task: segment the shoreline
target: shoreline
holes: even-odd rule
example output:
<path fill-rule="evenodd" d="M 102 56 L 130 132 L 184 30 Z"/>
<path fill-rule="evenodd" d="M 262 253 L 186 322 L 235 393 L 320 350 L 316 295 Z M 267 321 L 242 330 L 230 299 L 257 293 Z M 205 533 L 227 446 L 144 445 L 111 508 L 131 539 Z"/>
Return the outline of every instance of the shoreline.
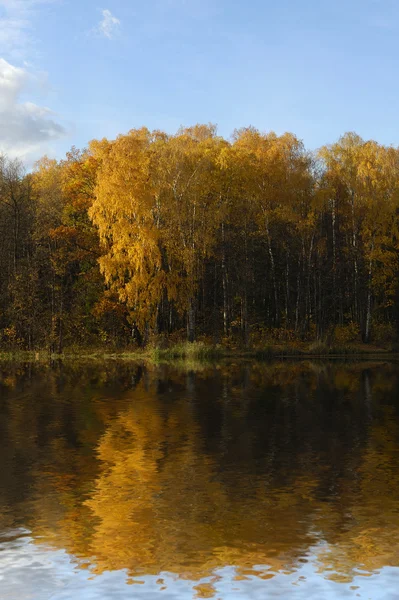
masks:
<path fill-rule="evenodd" d="M 141 349 L 108 349 L 99 347 L 89 348 L 66 348 L 62 354 L 51 353 L 47 350 L 34 350 L 30 351 L 18 350 L 0 350 L 0 361 L 39 362 L 81 360 L 92 360 L 97 361 L 106 360 L 139 361 L 156 364 L 160 363 L 187 362 L 211 363 L 217 361 L 253 360 L 258 361 L 300 359 L 334 360 L 341 359 L 349 360 L 380 359 L 399 359 L 399 351 L 362 344 L 350 346 L 336 347 L 325 347 L 321 345 L 307 347 L 285 346 L 272 345 L 263 347 L 243 349 L 223 346 L 213 346 L 198 342 L 177 344 L 168 348 L 153 347 Z"/>

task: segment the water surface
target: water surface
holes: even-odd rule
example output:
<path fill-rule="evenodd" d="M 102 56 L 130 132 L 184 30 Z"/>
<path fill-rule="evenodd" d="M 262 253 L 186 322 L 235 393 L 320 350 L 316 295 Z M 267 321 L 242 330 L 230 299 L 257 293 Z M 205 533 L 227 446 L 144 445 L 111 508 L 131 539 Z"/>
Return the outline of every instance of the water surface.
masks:
<path fill-rule="evenodd" d="M 346 598 L 397 599 L 399 584 L 399 367 L 392 363 L 358 363 L 279 362 L 268 364 L 243 364 L 194 368 L 146 367 L 124 363 L 66 365 L 0 364 L 0 596 L 1 600 L 84 600 L 148 598 L 260 598 L 329 599 Z"/>

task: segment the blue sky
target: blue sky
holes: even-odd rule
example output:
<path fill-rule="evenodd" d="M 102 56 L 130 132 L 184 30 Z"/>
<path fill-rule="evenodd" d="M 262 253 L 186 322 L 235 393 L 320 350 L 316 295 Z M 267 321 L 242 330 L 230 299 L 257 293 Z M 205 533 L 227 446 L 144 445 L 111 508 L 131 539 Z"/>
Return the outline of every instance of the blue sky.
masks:
<path fill-rule="evenodd" d="M 346 131 L 354 130 L 366 138 L 373 138 L 383 143 L 399 145 L 398 99 L 399 95 L 399 48 L 398 44 L 399 4 L 396 0 L 246 0 L 148 0 L 144 3 L 133 0 L 0 0 L 0 149 L 30 160 L 44 153 L 60 157 L 73 145 L 84 147 L 91 138 L 112 137 L 141 125 L 173 132 L 181 125 L 208 122 L 218 123 L 219 133 L 228 137 L 236 127 L 251 125 L 265 131 L 293 131 L 312 149 L 333 141 Z"/>

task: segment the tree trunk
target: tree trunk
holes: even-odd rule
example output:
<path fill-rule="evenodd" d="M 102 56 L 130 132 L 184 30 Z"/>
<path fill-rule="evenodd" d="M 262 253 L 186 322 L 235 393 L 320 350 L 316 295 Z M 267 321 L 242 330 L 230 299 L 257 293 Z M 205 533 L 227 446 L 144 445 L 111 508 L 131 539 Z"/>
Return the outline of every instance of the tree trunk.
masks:
<path fill-rule="evenodd" d="M 278 327 L 279 325 L 279 310 L 278 295 L 276 277 L 275 263 L 274 254 L 272 248 L 269 227 L 267 220 L 266 221 L 266 230 L 268 246 L 268 250 L 271 264 L 272 279 L 273 285 L 274 298 L 275 308 L 275 326 Z"/>
<path fill-rule="evenodd" d="M 289 301 L 290 297 L 289 290 L 289 258 L 290 256 L 289 249 L 287 249 L 286 256 L 286 267 L 285 280 L 286 278 L 285 285 L 286 289 L 285 298 L 285 321 L 286 329 L 288 329 L 289 323 Z"/>
<path fill-rule="evenodd" d="M 369 263 L 368 282 L 367 305 L 366 313 L 365 336 L 365 343 L 369 343 L 370 339 L 371 321 L 371 317 L 372 295 L 372 266 L 373 268 L 372 258 L 370 257 Z M 374 246 L 374 239 L 372 243 L 371 249 L 373 252 Z"/>
<path fill-rule="evenodd" d="M 223 298 L 223 328 L 224 336 L 227 337 L 229 333 L 229 318 L 228 295 L 228 281 L 226 263 L 225 240 L 225 232 L 224 223 L 222 223 L 222 276 Z"/>
<path fill-rule="evenodd" d="M 194 342 L 195 340 L 195 310 L 194 301 L 192 298 L 189 303 L 189 305 L 187 315 L 187 338 L 189 342 Z"/>
<path fill-rule="evenodd" d="M 301 283 L 301 255 L 299 255 L 298 262 L 297 283 L 296 303 L 295 318 L 295 331 L 298 332 L 299 324 L 300 299 Z"/>
<path fill-rule="evenodd" d="M 352 222 L 352 240 L 354 267 L 354 279 L 353 283 L 354 295 L 354 303 L 353 301 L 354 308 L 354 312 L 355 320 L 357 321 L 359 316 L 358 309 L 358 270 L 357 247 L 357 234 L 355 222 L 354 192 L 352 190 L 351 195 L 351 200 Z"/>

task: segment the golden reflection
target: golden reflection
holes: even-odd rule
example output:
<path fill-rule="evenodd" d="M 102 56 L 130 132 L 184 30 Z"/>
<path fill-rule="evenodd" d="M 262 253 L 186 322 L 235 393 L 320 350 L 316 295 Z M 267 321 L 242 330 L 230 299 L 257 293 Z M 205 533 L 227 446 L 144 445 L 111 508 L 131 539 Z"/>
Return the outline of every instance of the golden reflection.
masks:
<path fill-rule="evenodd" d="M 156 574 L 164 571 L 176 573 L 185 578 L 196 579 L 209 575 L 217 568 L 227 565 L 237 565 L 243 573 L 250 574 L 252 565 L 268 565 L 275 572 L 283 568 L 292 568 L 296 559 L 305 551 L 308 541 L 306 514 L 312 501 L 312 483 L 306 476 L 298 477 L 292 490 L 272 490 L 265 484 L 262 475 L 249 480 L 244 473 L 241 481 L 235 481 L 233 486 L 226 485 L 219 476 L 216 460 L 201 450 L 201 441 L 189 402 L 182 400 L 163 413 L 158 398 L 136 396 L 134 403 L 114 421 L 100 441 L 98 453 L 103 466 L 90 499 L 86 501 L 97 521 L 91 540 L 91 554 L 96 557 L 95 571 L 127 568 L 131 574 Z"/>
<path fill-rule="evenodd" d="M 326 511 L 319 516 L 325 539 L 329 542 L 328 552 L 322 554 L 319 558 L 322 564 L 321 570 L 331 572 L 331 579 L 343 581 L 352 581 L 354 575 L 361 571 L 366 575 L 376 572 L 386 566 L 399 567 L 399 436 L 398 417 L 393 414 L 393 407 L 386 407 L 381 414 L 382 422 L 373 424 L 370 428 L 369 438 L 363 450 L 361 462 L 354 476 L 355 483 L 347 487 L 344 480 L 341 485 L 341 498 L 338 506 L 334 506 L 333 515 Z"/>
<path fill-rule="evenodd" d="M 127 366 L 120 389 L 108 391 L 116 371 L 84 387 L 80 376 L 72 375 L 60 386 L 54 382 L 34 388 L 31 395 L 41 390 L 42 398 L 30 403 L 20 395 L 10 396 L 5 427 L 9 450 L 3 449 L 3 463 L 12 465 L 11 454 L 17 452 L 33 467 L 18 475 L 18 485 L 30 491 L 13 503 L 0 491 L 3 521 L 9 524 L 12 511 L 17 522 L 29 522 L 36 541 L 65 549 L 94 574 L 125 569 L 129 583 L 141 584 L 145 575 L 158 575 L 157 585 L 164 587 L 163 572 L 193 581 L 196 598 L 214 597 L 218 569 L 234 565 L 237 580 L 255 576 L 266 581 L 279 573 L 292 573 L 308 560 L 316 560 L 320 574 L 336 581 L 351 582 L 356 574 L 368 575 L 386 566 L 399 566 L 399 428 L 395 402 L 399 387 L 399 370 L 393 365 L 328 365 L 304 363 L 207 368 L 196 374 L 163 368 L 143 369 L 132 376 Z M 6 376 L 2 384 L 17 387 L 18 377 Z"/>

